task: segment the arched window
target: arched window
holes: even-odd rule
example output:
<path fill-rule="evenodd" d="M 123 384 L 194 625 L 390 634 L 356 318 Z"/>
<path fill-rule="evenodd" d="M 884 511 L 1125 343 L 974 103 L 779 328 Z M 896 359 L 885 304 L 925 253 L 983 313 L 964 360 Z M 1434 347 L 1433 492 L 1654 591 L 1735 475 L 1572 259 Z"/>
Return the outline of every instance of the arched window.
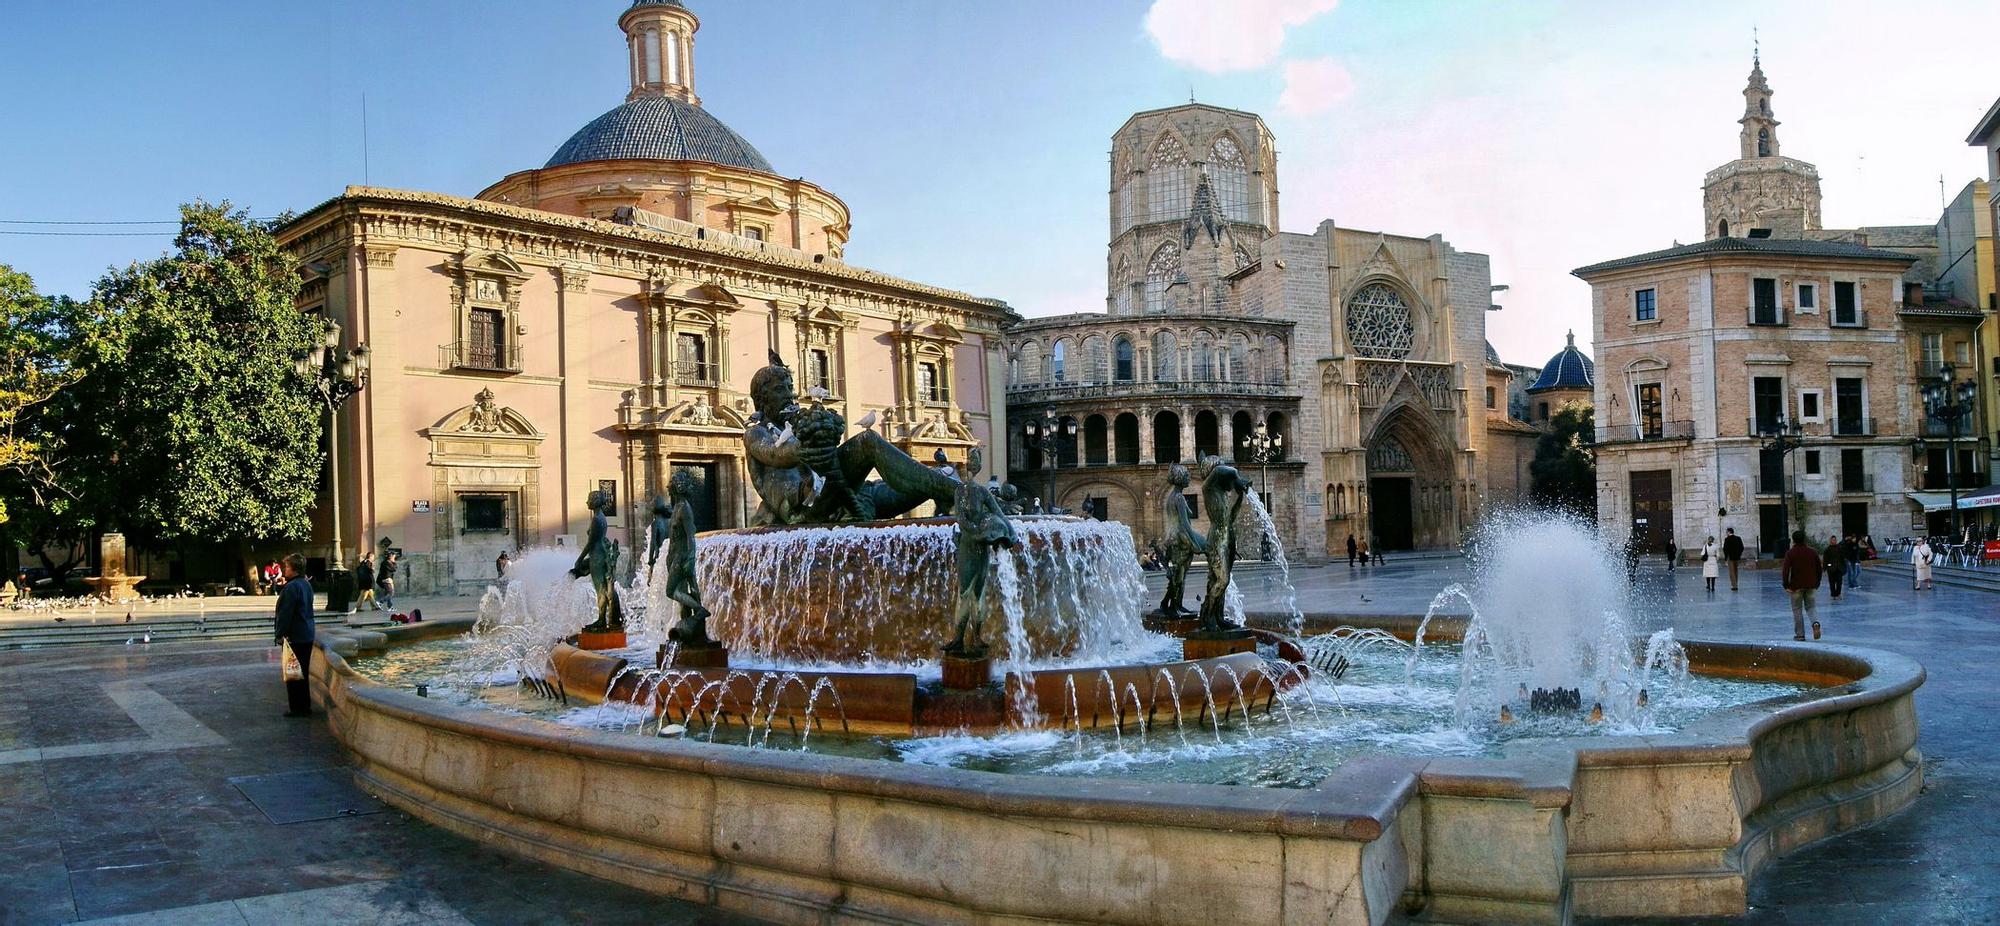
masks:
<path fill-rule="evenodd" d="M 1758 157 L 1770 157 L 1770 142 L 1768 129 L 1759 128 L 1758 136 Z"/>
<path fill-rule="evenodd" d="M 1081 381 L 1091 383 L 1103 383 L 1109 380 L 1109 362 L 1106 341 L 1101 335 L 1090 335 L 1083 340 L 1085 366 L 1082 372 Z"/>
<path fill-rule="evenodd" d="M 1161 382 L 1173 382 L 1179 379 L 1179 358 L 1177 340 L 1174 332 L 1167 330 L 1159 330 L 1152 335 L 1152 350 L 1153 380 Z"/>
<path fill-rule="evenodd" d="M 1218 418 L 1212 411 L 1204 410 L 1197 413 L 1195 420 L 1195 452 L 1197 461 L 1212 456 L 1220 456 L 1220 439 Z"/>
<path fill-rule="evenodd" d="M 678 32 L 671 32 L 667 34 L 668 43 L 667 50 L 667 84 L 679 84 L 683 83 L 682 52 L 681 37 Z"/>
<path fill-rule="evenodd" d="M 652 30 L 646 30 L 643 35 L 642 43 L 645 77 L 647 83 L 654 84 L 660 83 L 662 78 L 662 66 L 656 32 Z"/>
<path fill-rule="evenodd" d="M 1194 337 L 1193 348 L 1192 380 L 1199 382 L 1213 381 L 1216 377 L 1216 371 L 1214 363 L 1214 345 L 1211 336 L 1205 332 L 1198 332 Z"/>
<path fill-rule="evenodd" d="M 1139 422 L 1136 415 L 1128 412 L 1118 415 L 1113 425 L 1114 462 L 1120 465 L 1134 465 L 1140 463 L 1139 436 Z"/>
<path fill-rule="evenodd" d="M 1171 241 L 1159 247 L 1149 262 L 1147 268 L 1145 294 L 1145 311 L 1154 314 L 1164 312 L 1166 307 L 1165 300 L 1166 289 L 1182 273 L 1182 260 L 1179 246 Z"/>
<path fill-rule="evenodd" d="M 1080 436 L 1076 420 L 1072 417 L 1063 417 L 1060 421 L 1055 450 L 1057 468 L 1075 468 L 1078 464 L 1078 444 Z"/>
<path fill-rule="evenodd" d="M 1263 351 L 1263 359 L 1264 381 L 1268 383 L 1285 383 L 1288 378 L 1288 359 L 1284 342 L 1275 335 L 1268 335 L 1265 339 Z"/>
<path fill-rule="evenodd" d="M 1083 427 L 1084 463 L 1088 466 L 1098 466 L 1107 465 L 1109 461 L 1108 446 L 1108 427 L 1105 417 L 1093 414 L 1086 419 Z"/>
<path fill-rule="evenodd" d="M 1227 379 L 1232 382 L 1247 382 L 1249 375 L 1249 346 L 1247 338 L 1241 333 L 1230 335 L 1227 359 Z"/>
<path fill-rule="evenodd" d="M 1182 461 L 1181 448 L 1181 423 L 1177 414 L 1170 411 L 1163 411 L 1156 414 L 1153 424 L 1154 446 L 1154 464 L 1168 464 Z"/>
<path fill-rule="evenodd" d="M 1717 237 L 1728 237 L 1729 233 L 1729 226 L 1726 219 L 1723 219 L 1718 222 Z"/>
<path fill-rule="evenodd" d="M 1069 343 L 1066 338 L 1055 342 L 1051 351 L 1048 372 L 1047 381 L 1057 383 L 1066 382 L 1068 378 L 1067 363 L 1068 347 Z"/>
<path fill-rule="evenodd" d="M 1208 166 L 1214 193 L 1226 218 L 1238 221 L 1252 221 L 1249 171 L 1239 145 L 1232 136 L 1225 134 L 1216 139 L 1211 148 Z"/>
<path fill-rule="evenodd" d="M 1134 357 L 1134 349 L 1130 340 L 1123 335 L 1119 335 L 1114 344 L 1114 379 L 1119 382 L 1129 382 L 1135 380 Z"/>
<path fill-rule="evenodd" d="M 1148 185 L 1149 189 L 1148 210 L 1145 220 L 1153 222 L 1170 220 L 1180 217 L 1189 207 L 1189 159 L 1177 138 L 1170 134 L 1163 137 L 1153 150 L 1148 169 Z"/>
<path fill-rule="evenodd" d="M 1118 259 L 1112 278 L 1113 305 L 1115 314 L 1130 314 L 1132 310 L 1132 284 L 1130 260 L 1122 254 Z"/>
<path fill-rule="evenodd" d="M 1039 342 L 1030 340 L 1022 344 L 1019 349 L 1020 383 L 1037 384 L 1043 381 L 1042 350 Z"/>
<path fill-rule="evenodd" d="M 1118 189 L 1117 202 L 1117 213 L 1113 218 L 1113 235 L 1121 234 L 1135 222 L 1135 189 L 1138 185 L 1138 176 L 1125 173 L 1121 178 L 1121 184 Z"/>

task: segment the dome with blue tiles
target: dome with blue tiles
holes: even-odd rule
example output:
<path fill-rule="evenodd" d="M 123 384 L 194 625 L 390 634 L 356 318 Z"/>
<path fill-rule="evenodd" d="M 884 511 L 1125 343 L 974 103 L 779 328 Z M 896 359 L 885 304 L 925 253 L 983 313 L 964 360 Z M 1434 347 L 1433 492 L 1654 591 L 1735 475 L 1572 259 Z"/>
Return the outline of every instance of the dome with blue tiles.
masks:
<path fill-rule="evenodd" d="M 1573 331 L 1568 334 L 1568 345 L 1546 364 L 1535 382 L 1527 391 L 1533 393 L 1566 388 L 1594 388 L 1594 364 L 1591 359 L 1576 347 Z"/>
<path fill-rule="evenodd" d="M 616 108 L 587 124 L 558 149 L 545 168 L 590 161 L 620 159 L 647 159 L 708 162 L 775 174 L 771 165 L 756 148 L 700 106 L 671 96 L 641 96 Z"/>

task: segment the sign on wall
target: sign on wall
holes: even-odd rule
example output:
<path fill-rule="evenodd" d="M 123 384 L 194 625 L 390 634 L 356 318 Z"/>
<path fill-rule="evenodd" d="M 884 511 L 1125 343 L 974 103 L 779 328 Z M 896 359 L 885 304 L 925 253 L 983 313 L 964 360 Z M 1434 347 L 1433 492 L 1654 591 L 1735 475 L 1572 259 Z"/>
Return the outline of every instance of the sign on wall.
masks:
<path fill-rule="evenodd" d="M 412 501 L 412 509 L 413 513 L 431 513 L 431 501 L 427 499 L 418 499 Z"/>

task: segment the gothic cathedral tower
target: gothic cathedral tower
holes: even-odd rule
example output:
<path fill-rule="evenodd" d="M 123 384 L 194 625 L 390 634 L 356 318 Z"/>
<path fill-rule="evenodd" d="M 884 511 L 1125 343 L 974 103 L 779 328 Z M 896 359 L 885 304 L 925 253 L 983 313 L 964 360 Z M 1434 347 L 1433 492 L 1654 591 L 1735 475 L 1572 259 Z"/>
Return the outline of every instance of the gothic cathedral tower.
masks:
<path fill-rule="evenodd" d="M 1114 315 L 1220 312 L 1226 304 L 1227 276 L 1257 259 L 1263 241 L 1278 228 L 1274 137 L 1257 114 L 1194 103 L 1179 106 L 1134 114 L 1114 135 L 1111 157 L 1110 210 L 1111 222 L 1107 264 L 1107 309 Z"/>
<path fill-rule="evenodd" d="M 1781 156 L 1777 130 L 1779 123 L 1771 108 L 1772 91 L 1761 68 L 1760 55 L 1753 55 L 1753 68 L 1744 91 L 1745 111 L 1740 122 L 1739 158 L 1709 172 L 1703 181 L 1705 238 L 1745 237 L 1754 229 L 1766 229 L 1777 238 L 1798 238 L 1821 228 L 1821 195 L 1817 169 L 1810 163 Z"/>

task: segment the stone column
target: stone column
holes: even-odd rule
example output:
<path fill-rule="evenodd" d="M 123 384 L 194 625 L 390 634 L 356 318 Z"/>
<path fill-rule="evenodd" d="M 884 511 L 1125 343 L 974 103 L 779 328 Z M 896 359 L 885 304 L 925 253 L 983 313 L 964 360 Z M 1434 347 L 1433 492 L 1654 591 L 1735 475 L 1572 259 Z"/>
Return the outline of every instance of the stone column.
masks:
<path fill-rule="evenodd" d="M 1156 464 L 1160 462 L 1157 458 L 1154 437 L 1153 416 L 1157 411 L 1149 406 L 1142 405 L 1135 412 L 1139 419 L 1139 462 Z"/>

